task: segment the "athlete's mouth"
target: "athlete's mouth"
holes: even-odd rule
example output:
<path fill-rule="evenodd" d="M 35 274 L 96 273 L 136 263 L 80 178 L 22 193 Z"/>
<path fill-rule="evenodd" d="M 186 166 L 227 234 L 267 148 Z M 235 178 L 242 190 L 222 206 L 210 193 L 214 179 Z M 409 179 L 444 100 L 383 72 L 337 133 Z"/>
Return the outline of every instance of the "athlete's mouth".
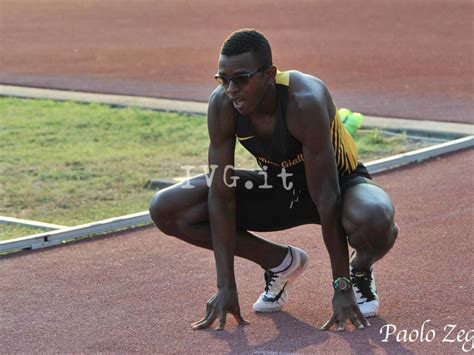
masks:
<path fill-rule="evenodd" d="M 234 106 L 237 110 L 241 109 L 245 101 L 243 99 L 237 98 L 236 98 L 232 99 L 232 101 Z"/>

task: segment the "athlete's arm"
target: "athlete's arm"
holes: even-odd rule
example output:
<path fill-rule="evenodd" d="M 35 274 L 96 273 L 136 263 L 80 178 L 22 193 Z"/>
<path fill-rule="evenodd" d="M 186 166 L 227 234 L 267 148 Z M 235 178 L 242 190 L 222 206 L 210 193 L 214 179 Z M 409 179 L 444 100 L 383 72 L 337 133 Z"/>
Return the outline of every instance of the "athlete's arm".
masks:
<path fill-rule="evenodd" d="M 208 113 L 208 128 L 210 141 L 208 153 L 209 169 L 216 167 L 209 190 L 208 201 L 209 216 L 217 269 L 217 287 L 230 286 L 235 287 L 235 280 L 233 266 L 235 243 L 235 188 L 228 186 L 232 180 L 233 170 L 228 168 L 225 172 L 225 166 L 234 166 L 235 133 L 232 106 L 226 102 L 225 98 L 216 93 L 211 96 Z"/>
<path fill-rule="evenodd" d="M 297 138 L 302 144 L 308 188 L 311 196 L 319 211 L 324 241 L 330 257 L 333 279 L 340 277 L 349 277 L 349 266 L 348 245 L 345 233 L 342 227 L 341 218 L 341 197 L 338 180 L 336 160 L 330 133 L 331 116 L 334 117 L 335 109 L 328 92 L 323 83 L 313 80 L 296 77 L 292 82 L 296 81 L 295 86 L 299 93 L 295 95 L 295 100 L 292 104 L 296 120 L 292 121 L 292 130 Z M 366 322 L 353 298 L 352 292 L 334 293 L 333 302 L 333 317 L 322 327 L 327 330 L 336 322 L 339 330 L 344 330 L 346 321 L 351 320 L 357 328 L 361 329 Z"/>
<path fill-rule="evenodd" d="M 236 231 L 235 216 L 235 188 L 227 186 L 232 182 L 233 170 L 225 167 L 234 165 L 235 131 L 232 106 L 225 96 L 222 89 L 218 87 L 210 97 L 208 112 L 208 128 L 210 140 L 208 155 L 210 173 L 212 177 L 208 197 L 208 209 L 212 240 L 217 272 L 217 286 L 218 290 L 214 296 L 208 301 L 206 314 L 203 319 L 193 324 L 193 329 L 201 329 L 209 326 L 219 317 L 219 325 L 217 329 L 223 329 L 227 313 L 231 313 L 240 324 L 246 323 L 241 316 L 234 273 L 234 258 Z"/>
<path fill-rule="evenodd" d="M 298 104 L 298 119 L 297 138 L 302 144 L 308 188 L 311 196 L 319 211 L 324 241 L 328 250 L 331 262 L 333 277 L 349 277 L 349 270 L 348 247 L 340 219 L 341 200 L 335 156 L 330 134 L 330 118 L 325 97 L 322 92 L 316 93 L 312 92 L 307 95 L 300 95 Z M 323 87 L 317 87 L 317 90 L 323 91 Z"/>

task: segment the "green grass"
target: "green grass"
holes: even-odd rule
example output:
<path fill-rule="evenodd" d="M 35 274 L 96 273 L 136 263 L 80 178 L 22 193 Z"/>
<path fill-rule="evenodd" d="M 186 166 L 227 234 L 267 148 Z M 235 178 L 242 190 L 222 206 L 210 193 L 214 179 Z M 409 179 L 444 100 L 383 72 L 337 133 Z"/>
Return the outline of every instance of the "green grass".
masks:
<path fill-rule="evenodd" d="M 0 214 L 66 225 L 73 225 L 147 209 L 152 192 L 143 188 L 148 180 L 156 177 L 171 178 L 181 171 L 180 166 L 194 164 L 199 156 L 204 164 L 207 150 L 207 133 L 205 120 L 200 117 L 191 117 L 134 109 L 116 109 L 102 105 L 86 105 L 67 102 L 63 103 L 41 100 L 0 99 L 0 169 L 2 176 L 0 183 Z"/>
<path fill-rule="evenodd" d="M 44 230 L 42 229 L 38 229 L 20 226 L 16 225 L 0 224 L 0 241 L 3 241 L 18 237 L 30 235 L 44 232 Z"/>
<path fill-rule="evenodd" d="M 0 215 L 71 226 L 130 213 L 146 210 L 153 192 L 144 188 L 149 180 L 159 178 L 171 178 L 184 175 L 183 165 L 206 165 L 208 141 L 206 121 L 203 116 L 180 115 L 133 108 L 113 108 L 105 105 L 6 98 L 0 98 Z M 358 136 L 362 159 L 374 158 L 374 151 L 387 155 L 405 150 L 406 137 L 386 138 L 378 132 Z M 252 168 L 256 166 L 254 159 L 239 145 L 236 154 L 236 166 Z M 14 231 L 8 235 L 19 236 Z M 201 173 L 200 168 L 192 172 Z"/>
<path fill-rule="evenodd" d="M 408 151 L 409 150 L 418 148 L 420 146 L 412 142 L 411 142 L 406 134 L 401 134 L 398 136 L 387 136 L 377 129 L 371 130 L 361 130 L 357 132 L 355 137 L 358 147 L 359 154 L 362 158 L 362 160 L 368 162 L 368 161 Z"/>

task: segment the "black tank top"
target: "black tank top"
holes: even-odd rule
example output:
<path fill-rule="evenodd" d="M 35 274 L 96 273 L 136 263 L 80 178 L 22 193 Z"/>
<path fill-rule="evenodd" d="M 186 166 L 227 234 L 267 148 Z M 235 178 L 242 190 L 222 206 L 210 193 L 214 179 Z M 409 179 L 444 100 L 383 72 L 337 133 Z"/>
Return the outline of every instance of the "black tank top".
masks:
<path fill-rule="evenodd" d="M 287 181 L 292 183 L 301 189 L 307 189 L 302 144 L 289 133 L 286 122 L 286 114 L 290 72 L 286 72 L 278 72 L 276 76 L 277 102 L 277 110 L 275 126 L 272 137 L 266 138 L 257 137 L 248 119 L 241 116 L 236 110 L 236 137 L 239 141 L 256 159 L 260 167 L 268 173 L 269 180 L 281 184 L 282 180 L 277 175 L 282 173 L 283 168 L 287 174 L 293 174 L 287 177 Z M 336 160 L 340 176 L 353 172 L 357 165 L 357 151 L 356 146 L 350 135 L 345 129 L 337 112 L 336 116 L 331 125 L 331 137 L 336 156 Z"/>

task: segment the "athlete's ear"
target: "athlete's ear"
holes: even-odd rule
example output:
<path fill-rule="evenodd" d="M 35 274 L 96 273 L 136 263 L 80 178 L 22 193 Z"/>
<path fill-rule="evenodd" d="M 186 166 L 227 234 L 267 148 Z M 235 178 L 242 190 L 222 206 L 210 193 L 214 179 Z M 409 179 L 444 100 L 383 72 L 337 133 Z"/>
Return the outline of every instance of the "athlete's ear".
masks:
<path fill-rule="evenodd" d="M 269 83 L 273 83 L 275 82 L 275 78 L 276 76 L 277 70 L 276 66 L 272 65 L 268 70 L 267 68 L 266 74 L 267 72 L 267 77 L 269 81 Z"/>

